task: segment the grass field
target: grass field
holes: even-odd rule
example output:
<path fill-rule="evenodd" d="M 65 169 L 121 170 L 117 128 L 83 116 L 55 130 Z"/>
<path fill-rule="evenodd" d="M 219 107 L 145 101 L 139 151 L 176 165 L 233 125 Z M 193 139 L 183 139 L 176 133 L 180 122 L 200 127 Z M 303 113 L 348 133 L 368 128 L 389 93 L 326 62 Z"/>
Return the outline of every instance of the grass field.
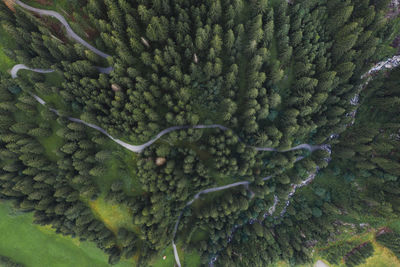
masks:
<path fill-rule="evenodd" d="M 10 207 L 10 203 L 3 202 L 0 205 L 0 231 L 1 235 L 0 242 L 0 255 L 4 255 L 24 264 L 28 267 L 41 267 L 45 266 L 60 267 L 68 267 L 72 266 L 79 267 L 92 267 L 110 266 L 107 262 L 107 256 L 91 242 L 80 242 L 79 240 L 57 234 L 49 227 L 44 227 L 32 224 L 32 213 L 24 213 L 16 214 L 14 210 Z M 107 204 L 103 200 L 99 199 L 89 204 L 92 208 L 105 223 L 107 227 L 115 231 L 122 226 L 130 229 L 134 227 L 129 220 L 130 217 L 127 211 L 120 207 Z M 170 246 L 159 253 L 153 260 L 150 266 L 159 267 L 167 267 L 174 266 L 175 261 L 172 247 Z M 196 252 L 191 252 L 185 253 L 178 243 L 178 250 L 183 266 L 195 267 L 200 266 L 200 255 Z M 125 260 L 114 266 L 119 267 L 135 266 L 135 262 Z M 165 261 L 162 256 L 166 256 Z"/>
<path fill-rule="evenodd" d="M 16 214 L 11 207 L 9 203 L 2 201 L 0 204 L 0 231 L 1 235 L 0 242 L 0 254 L 8 257 L 24 264 L 28 267 L 42 267 L 46 266 L 59 267 L 92 267 L 109 266 L 107 262 L 107 256 L 92 243 L 86 242 L 80 242 L 79 240 L 57 234 L 51 228 L 39 226 L 33 224 L 32 213 L 24 213 Z M 114 266 L 121 267 L 133 266 L 132 263 L 122 261 Z"/>
<path fill-rule="evenodd" d="M 155 267 L 173 267 L 175 263 L 175 260 L 172 246 L 168 246 L 164 251 L 161 251 L 157 257 L 153 259 L 153 260 L 150 264 L 150 266 Z M 181 265 L 185 267 L 198 267 L 201 265 L 200 256 L 196 251 L 191 251 L 185 252 L 180 245 L 181 244 L 177 244 L 178 253 L 180 258 Z M 164 255 L 167 258 L 163 259 Z"/>
<path fill-rule="evenodd" d="M 365 264 L 359 265 L 362 267 L 389 267 L 387 266 L 394 267 L 399 267 L 400 265 L 400 260 L 388 249 L 382 246 L 375 241 L 373 241 L 374 250 L 375 250 L 374 254 L 372 257 L 368 258 Z"/>
<path fill-rule="evenodd" d="M 103 145 L 104 149 L 111 151 L 112 156 L 106 163 L 107 171 L 103 177 L 98 177 L 97 183 L 103 192 L 107 192 L 114 181 L 118 180 L 122 180 L 124 184 L 124 192 L 128 195 L 139 195 L 143 193 L 142 186 L 136 173 L 137 173 L 136 165 L 137 155 L 134 153 L 123 148 L 111 140 L 107 140 L 109 141 Z"/>
<path fill-rule="evenodd" d="M 138 228 L 132 223 L 133 219 L 131 213 L 128 208 L 117 204 L 111 203 L 106 202 L 102 196 L 97 199 L 88 203 L 90 207 L 93 211 L 96 216 L 106 224 L 106 226 L 116 234 L 119 228 L 123 227 L 127 229 L 131 230 L 137 233 L 140 233 Z"/>
<path fill-rule="evenodd" d="M 374 249 L 374 254 L 367 259 L 365 263 L 358 265 L 358 267 L 400 267 L 400 260 L 388 249 L 376 242 L 375 239 L 376 229 L 373 229 L 369 232 L 363 233 L 356 235 L 344 234 L 338 239 L 349 241 L 357 241 L 360 243 L 371 241 L 373 245 Z M 318 250 L 314 256 L 315 263 L 318 260 L 323 260 L 323 258 L 319 255 Z M 344 263 L 337 265 L 328 263 L 329 267 L 345 267 Z M 389 227 L 392 223 L 396 224 L 400 223 L 400 220 L 395 220 L 394 222 L 388 223 Z M 311 265 L 304 265 L 307 266 L 313 266 Z M 327 263 L 326 260 L 323 261 Z"/>

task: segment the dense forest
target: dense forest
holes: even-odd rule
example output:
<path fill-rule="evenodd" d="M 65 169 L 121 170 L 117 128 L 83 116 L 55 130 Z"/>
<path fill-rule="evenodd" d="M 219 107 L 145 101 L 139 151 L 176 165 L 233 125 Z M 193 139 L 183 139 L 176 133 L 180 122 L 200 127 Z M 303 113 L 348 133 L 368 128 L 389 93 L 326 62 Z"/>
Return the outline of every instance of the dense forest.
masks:
<path fill-rule="evenodd" d="M 31 68 L 52 69 L 54 73 L 21 72 L 16 79 L 0 72 L 0 197 L 12 201 L 16 209 L 34 213 L 34 223 L 51 226 L 58 233 L 94 242 L 109 255 L 109 264 L 115 264 L 122 258 L 135 258 L 138 266 L 149 266 L 153 259 L 174 242 L 182 249 L 199 252 L 202 265 L 223 266 L 266 266 L 282 259 L 293 265 L 311 262 L 314 245 L 325 245 L 334 235 L 344 214 L 366 214 L 375 218 L 394 219 L 400 215 L 400 68 L 375 74 L 367 79 L 362 77 L 375 63 L 392 56 L 397 50 L 390 45 L 399 33 L 399 19 L 388 17 L 390 0 L 203 0 L 88 0 L 82 1 L 83 13 L 73 13 L 74 21 L 84 23 L 91 33 L 83 32 L 82 38 L 90 37 L 90 44 L 110 56 L 102 57 L 70 37 L 56 19 L 38 15 L 17 5 L 0 3 L 1 28 L 14 39 L 14 46 L 3 49 L 8 57 Z M 371 243 L 345 242 L 321 251 L 328 261 L 335 264 L 344 261 L 347 266 L 356 266 L 372 255 L 374 250 Z M 114 230 L 94 212 L 93 203 L 99 199 L 129 209 L 130 224 Z M 168 133 L 137 154 L 120 147 L 105 135 L 71 118 L 77 118 L 106 130 L 109 135 L 134 145 L 145 143 L 167 128 L 173 126 L 188 126 Z M 376 240 L 399 255 L 399 232 L 377 235 Z M 197 194 L 203 190 L 243 181 L 247 183 L 217 192 Z M 195 128 L 189 126 L 216 124 L 225 127 Z M 4 257 L 0 259 L 11 266 L 20 266 Z M 100 70 L 112 66 L 110 74 Z M 38 97 L 45 99 L 47 104 L 38 103 Z M 310 148 L 295 148 L 305 144 Z"/>

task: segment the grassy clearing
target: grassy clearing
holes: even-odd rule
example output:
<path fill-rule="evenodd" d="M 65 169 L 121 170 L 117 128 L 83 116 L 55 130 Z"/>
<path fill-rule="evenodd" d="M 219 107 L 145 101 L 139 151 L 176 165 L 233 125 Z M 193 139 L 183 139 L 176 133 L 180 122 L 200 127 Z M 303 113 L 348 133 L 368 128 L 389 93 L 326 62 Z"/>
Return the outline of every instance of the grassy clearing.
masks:
<path fill-rule="evenodd" d="M 172 246 L 169 246 L 169 247 L 160 253 L 159 254 L 155 261 L 150 265 L 154 267 L 175 266 L 174 265 L 175 261 L 174 257 L 173 250 Z M 164 261 L 163 257 L 166 256 L 166 258 Z M 179 256 L 181 253 L 180 254 L 178 249 Z"/>
<path fill-rule="evenodd" d="M 170 267 L 175 266 L 175 260 L 172 246 L 168 246 L 165 250 L 161 251 L 153 260 L 150 264 L 150 266 L 155 267 Z M 200 255 L 199 253 L 195 251 L 191 251 L 185 252 L 180 244 L 177 244 L 177 248 L 180 259 L 180 260 L 182 266 L 193 267 L 197 267 L 201 266 L 201 262 Z M 163 259 L 164 255 L 167 258 Z"/>
<path fill-rule="evenodd" d="M 246 180 L 246 179 L 242 177 L 242 178 L 240 177 L 228 175 L 219 174 L 217 173 L 213 173 L 212 176 L 214 177 L 214 181 L 215 181 L 217 186 L 222 186 L 234 183 L 239 181 Z"/>
<path fill-rule="evenodd" d="M 8 57 L 5 53 L 4 48 L 11 48 L 14 46 L 13 41 L 11 36 L 5 32 L 3 28 L 0 25 L 0 72 L 4 73 L 8 73 L 8 69 L 9 71 L 15 63 L 15 62 Z"/>
<path fill-rule="evenodd" d="M 374 254 L 372 257 L 368 258 L 365 264 L 359 265 L 362 267 L 396 267 L 400 266 L 400 260 L 388 249 L 382 246 L 375 241 L 373 241 L 374 250 L 375 250 Z"/>
<path fill-rule="evenodd" d="M 14 64 L 14 63 L 11 59 L 6 56 L 3 50 L 3 48 L 0 44 L 0 72 L 4 73 L 8 73 L 8 70 L 11 69 Z M 0 39 L 2 36 L 0 32 L 0 34 Z"/>
<path fill-rule="evenodd" d="M 57 161 L 58 157 L 57 154 L 56 154 L 60 147 L 64 144 L 64 140 L 62 138 L 55 134 L 61 127 L 56 121 L 55 121 L 51 123 L 52 131 L 53 134 L 49 137 L 43 138 L 38 138 L 39 141 L 43 146 L 45 150 L 46 155 L 49 159 L 53 161 Z"/>
<path fill-rule="evenodd" d="M 398 233 L 400 233 L 400 219 L 393 221 L 388 223 L 388 227 Z"/>
<path fill-rule="evenodd" d="M 198 228 L 197 229 L 193 234 L 191 237 L 190 242 L 198 242 L 203 240 L 207 240 L 209 237 L 209 233 L 205 230 Z"/>
<path fill-rule="evenodd" d="M 107 262 L 108 260 L 106 255 L 92 243 L 86 242 L 81 242 L 77 239 L 56 234 L 54 230 L 49 227 L 44 227 L 33 224 L 33 217 L 32 213 L 24 213 L 16 214 L 9 203 L 2 201 L 0 204 L 0 254 L 22 263 L 30 267 L 41 267 L 45 266 L 60 267 L 94 267 L 109 266 Z M 132 264 L 126 261 L 120 261 L 122 262 L 114 266 L 121 267 L 133 266 Z"/>
<path fill-rule="evenodd" d="M 41 92 L 37 90 L 37 94 L 49 104 L 53 107 L 58 110 L 62 110 L 71 112 L 72 108 L 60 97 L 59 90 L 54 88 L 60 88 L 62 84 L 65 80 L 62 73 L 60 72 L 54 72 L 52 73 L 44 74 L 45 79 L 44 83 L 49 87 L 52 87 L 52 91 L 51 93 L 47 92 Z"/>
<path fill-rule="evenodd" d="M 140 233 L 138 227 L 133 224 L 132 212 L 126 207 L 114 203 L 110 203 L 105 201 L 104 196 L 102 196 L 93 201 L 89 201 L 88 204 L 98 218 L 106 224 L 106 226 L 116 234 L 117 234 L 119 228 L 123 227 L 127 229 L 131 230 L 136 233 Z"/>
<path fill-rule="evenodd" d="M 374 229 L 369 232 L 363 233 L 357 235 L 353 235 L 348 233 L 344 233 L 338 237 L 338 242 L 345 241 L 355 241 L 359 243 L 370 241 L 373 243 L 374 249 L 374 254 L 367 259 L 365 263 L 358 265 L 358 267 L 400 267 L 400 260 L 388 249 L 381 245 L 375 241 L 375 235 L 378 230 Z M 337 242 L 334 242 L 323 248 L 319 248 L 314 256 L 314 263 L 318 260 L 323 260 L 318 250 L 329 248 L 328 247 Z M 332 267 L 345 267 L 344 262 L 340 263 L 342 264 L 337 265 L 329 263 L 328 265 Z M 400 224 L 400 220 L 396 220 L 387 224 L 388 225 Z M 306 266 L 313 266 L 311 265 L 303 265 Z"/>
<path fill-rule="evenodd" d="M 57 152 L 64 143 L 64 140 L 56 134 L 57 131 L 63 127 L 56 121 L 54 121 L 50 122 L 50 123 L 52 131 L 52 135 L 48 137 L 41 137 L 37 138 L 38 140 L 43 146 L 45 150 L 45 153 L 49 160 L 56 161 L 58 160 Z M 38 110 L 41 111 L 47 108 L 48 107 L 42 107 L 44 106 L 37 104 L 39 105 Z M 36 123 L 40 124 L 40 123 L 42 119 L 41 117 L 37 117 Z"/>
<path fill-rule="evenodd" d="M 194 251 L 190 252 L 189 252 L 184 255 L 183 266 L 185 266 L 196 267 L 201 265 L 200 256 L 198 252 Z"/>
<path fill-rule="evenodd" d="M 112 157 L 106 163 L 107 171 L 104 176 L 98 178 L 97 184 L 101 187 L 102 192 L 107 192 L 113 182 L 120 179 L 124 182 L 124 190 L 127 195 L 140 195 L 143 193 L 142 186 L 137 175 L 136 163 L 137 157 L 135 153 L 128 151 L 110 140 L 104 145 L 104 149 L 108 150 L 112 152 Z"/>

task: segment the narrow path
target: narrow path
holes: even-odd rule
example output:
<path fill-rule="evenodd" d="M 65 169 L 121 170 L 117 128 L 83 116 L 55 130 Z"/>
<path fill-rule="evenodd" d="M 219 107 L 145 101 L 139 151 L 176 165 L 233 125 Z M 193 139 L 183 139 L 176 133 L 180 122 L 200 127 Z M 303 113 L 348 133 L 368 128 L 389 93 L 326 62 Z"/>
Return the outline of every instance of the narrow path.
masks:
<path fill-rule="evenodd" d="M 17 64 L 10 70 L 10 74 L 13 79 L 17 78 L 19 76 L 17 75 L 20 70 L 28 70 L 39 73 L 45 74 L 54 72 L 54 70 L 52 69 L 45 69 L 31 68 L 27 66 L 24 64 Z M 97 69 L 100 73 L 109 74 L 113 69 L 113 67 L 106 67 L 108 68 L 100 67 L 96 67 Z"/>
<path fill-rule="evenodd" d="M 20 70 L 29 70 L 34 72 L 46 74 L 44 73 L 51 73 L 55 71 L 51 69 L 40 69 L 30 68 L 23 64 L 18 64 L 14 66 L 13 67 L 10 72 L 12 78 L 14 79 L 18 77 L 17 74 Z"/>

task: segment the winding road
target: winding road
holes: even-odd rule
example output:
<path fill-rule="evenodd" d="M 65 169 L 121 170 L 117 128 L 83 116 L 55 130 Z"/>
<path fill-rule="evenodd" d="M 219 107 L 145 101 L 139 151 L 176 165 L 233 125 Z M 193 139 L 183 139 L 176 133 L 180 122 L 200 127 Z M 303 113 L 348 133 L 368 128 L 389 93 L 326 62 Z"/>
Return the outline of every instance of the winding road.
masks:
<path fill-rule="evenodd" d="M 72 121 L 83 124 L 87 126 L 97 130 L 101 132 L 107 136 L 115 142 L 127 149 L 133 152 L 138 153 L 142 152 L 145 148 L 149 147 L 163 136 L 171 132 L 179 130 L 188 129 L 208 129 L 217 128 L 221 130 L 226 131 L 230 129 L 222 125 L 217 124 L 205 125 L 199 124 L 201 125 L 188 126 L 173 126 L 165 129 L 160 132 L 152 139 L 140 145 L 132 145 L 125 142 L 110 135 L 107 131 L 100 127 L 94 124 L 89 123 L 79 119 L 75 118 L 67 117 Z M 302 144 L 295 147 L 285 150 L 278 151 L 278 149 L 270 147 L 260 147 L 248 146 L 253 148 L 258 151 L 266 151 L 285 152 L 297 150 L 304 149 L 308 150 L 312 152 L 319 149 L 323 149 L 321 145 L 316 146 L 307 144 Z M 21 70 L 28 70 L 39 73 L 45 74 L 55 72 L 51 69 L 44 69 L 30 68 L 23 64 L 17 64 L 11 69 L 10 73 L 13 79 L 18 78 L 17 73 Z M 98 67 L 99 71 L 103 73 L 108 73 L 113 70 L 111 67 L 107 68 L 102 68 Z M 40 104 L 44 105 L 46 104 L 44 100 L 33 94 L 35 98 Z M 59 111 L 54 113 L 59 114 Z"/>
<path fill-rule="evenodd" d="M 72 121 L 86 125 L 101 132 L 120 145 L 133 152 L 139 153 L 151 145 L 163 136 L 173 131 L 192 128 L 193 129 L 201 129 L 218 128 L 224 131 L 228 130 L 228 128 L 222 125 L 215 124 L 209 125 L 181 126 L 173 126 L 163 130 L 152 139 L 145 143 L 140 145 L 132 145 L 122 141 L 122 140 L 115 138 L 106 132 L 103 128 L 76 118 L 67 118 Z M 14 2 L 23 8 L 38 14 L 53 17 L 60 21 L 65 28 L 69 36 L 103 58 L 111 57 L 109 55 L 99 50 L 88 43 L 78 36 L 72 29 L 64 17 L 56 11 L 34 8 L 18 0 Z M 302 149 L 306 149 L 312 152 L 313 150 L 321 149 L 320 146 L 314 146 L 307 144 L 302 144 L 286 150 L 280 151 L 275 148 L 269 147 L 252 147 L 258 151 L 266 151 L 287 152 Z M 39 73 L 50 73 L 55 71 L 51 69 L 43 69 L 31 68 L 23 64 L 17 64 L 12 68 L 11 73 L 12 78 L 17 78 L 17 74 L 19 70 L 30 70 Z M 113 69 L 113 67 L 109 67 L 105 68 L 101 67 L 97 67 L 99 72 L 109 74 Z M 44 105 L 46 103 L 42 100 L 40 104 Z M 57 111 L 56 114 L 60 114 Z"/>
<path fill-rule="evenodd" d="M 27 66 L 24 64 L 17 64 L 10 70 L 10 74 L 14 79 L 18 77 L 18 75 L 17 75 L 20 70 L 28 70 L 39 73 L 45 74 L 54 72 L 54 70 L 52 69 L 45 69 L 31 68 Z M 106 74 L 110 74 L 113 69 L 113 67 L 96 67 L 99 72 L 102 73 Z"/>
<path fill-rule="evenodd" d="M 18 64 L 14 66 L 13 67 L 10 71 L 11 77 L 14 79 L 18 77 L 17 74 L 20 70 L 29 70 L 34 72 L 46 74 L 44 73 L 51 73 L 55 71 L 51 69 L 40 69 L 27 67 L 26 65 L 22 64 Z"/>
<path fill-rule="evenodd" d="M 25 9 L 38 14 L 41 15 L 48 16 L 58 19 L 65 28 L 68 36 L 75 40 L 79 43 L 86 47 L 93 52 L 100 56 L 104 58 L 110 57 L 111 56 L 99 50 L 88 43 L 76 34 L 72 29 L 66 20 L 62 15 L 57 12 L 50 10 L 41 9 L 33 7 L 30 6 L 18 0 L 15 0 L 15 4 L 20 6 Z"/>
<path fill-rule="evenodd" d="M 94 124 L 89 123 L 77 118 L 67 117 L 70 121 L 83 124 L 102 133 L 123 147 L 138 154 L 151 145 L 163 136 L 173 131 L 185 129 L 203 129 L 216 128 L 225 131 L 230 129 L 220 124 L 187 126 L 173 126 L 163 130 L 152 139 L 141 145 L 132 145 L 113 137 L 102 128 Z M 106 58 L 111 56 L 94 47 L 78 36 L 72 29 L 64 17 L 57 12 L 49 10 L 45 10 L 32 7 L 18 0 L 14 2 L 23 8 L 41 15 L 53 17 L 60 21 L 65 28 L 68 35 L 73 39 L 101 57 Z M 247 187 L 252 183 L 249 181 L 242 181 L 227 185 L 206 189 L 199 192 L 192 199 L 186 203 L 177 220 L 174 227 L 172 243 L 175 259 L 178 266 L 181 266 L 177 249 L 175 244 L 175 240 L 179 224 L 184 211 L 188 207 L 202 195 L 227 189 L 239 186 L 243 186 Z M 400 56 L 395 56 L 387 60 L 378 63 L 369 71 L 361 77 L 363 78 L 368 77 L 367 81 L 362 86 L 366 86 L 371 78 L 371 75 L 383 69 L 388 69 L 396 67 L 400 64 Z M 280 150 L 270 147 L 252 147 L 258 151 L 264 151 L 285 152 L 303 149 L 308 150 L 312 152 L 316 150 L 331 150 L 325 145 L 319 145 L 301 144 L 292 148 L 284 150 Z M 317 167 L 316 171 L 310 174 L 308 178 L 301 183 L 296 185 L 292 185 L 292 189 L 288 195 L 288 199 L 283 209 L 280 214 L 280 217 L 284 216 L 287 207 L 289 206 L 291 197 L 294 195 L 297 189 L 307 185 L 313 181 L 320 167 Z M 11 77 L 15 79 L 19 70 L 28 70 L 39 73 L 50 73 L 55 71 L 51 69 L 44 69 L 30 68 L 23 64 L 16 64 L 10 72 Z M 273 204 L 264 215 L 264 219 L 274 213 L 279 200 L 275 194 Z M 109 74 L 113 69 L 113 67 L 96 67 L 99 72 Z M 46 102 L 38 96 L 31 93 L 35 100 L 42 105 L 46 105 Z M 356 106 L 358 103 L 358 95 L 356 95 L 353 102 Z M 51 111 L 60 116 L 60 114 L 57 110 L 50 108 Z M 263 178 L 264 181 L 271 179 L 273 175 Z M 216 257 L 209 263 L 212 264 L 216 259 Z M 303 159 L 303 157 L 299 157 L 296 161 Z M 239 227 L 235 227 L 231 234 L 237 229 Z"/>

